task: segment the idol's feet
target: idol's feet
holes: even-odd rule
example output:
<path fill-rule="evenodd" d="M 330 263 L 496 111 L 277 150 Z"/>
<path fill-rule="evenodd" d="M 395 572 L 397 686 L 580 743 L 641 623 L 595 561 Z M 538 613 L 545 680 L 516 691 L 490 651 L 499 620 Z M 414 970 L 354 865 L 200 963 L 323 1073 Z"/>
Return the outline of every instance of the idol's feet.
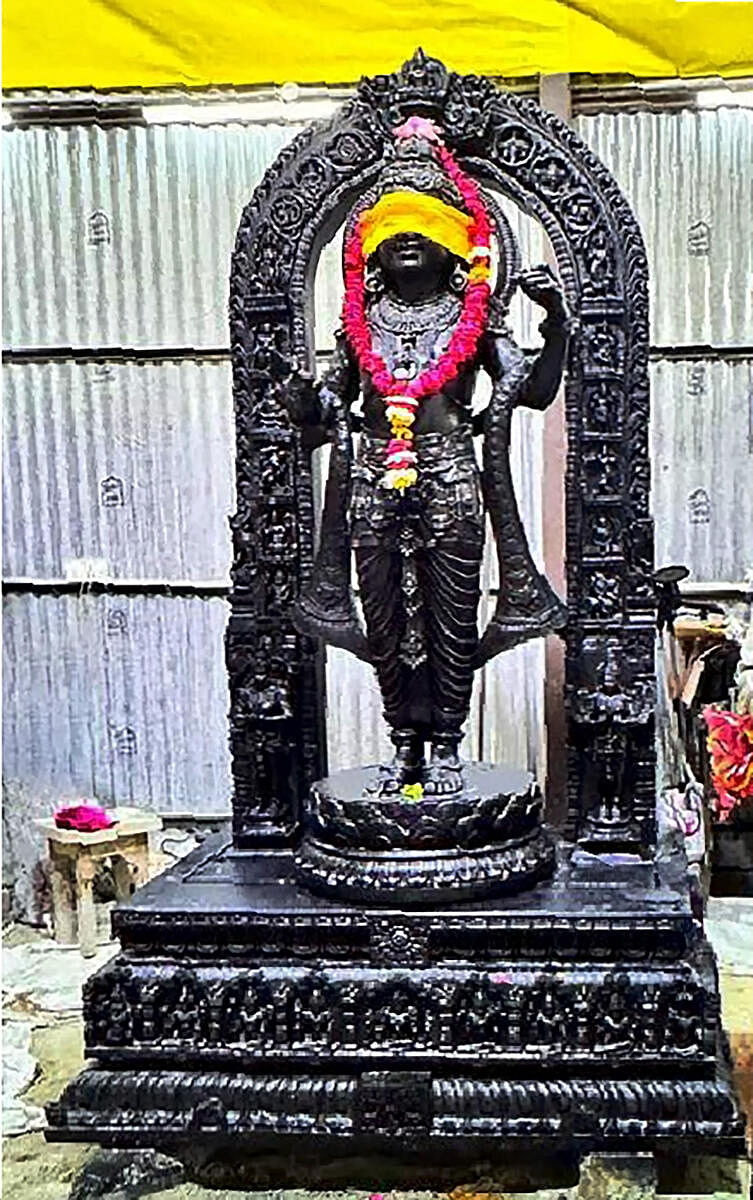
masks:
<path fill-rule="evenodd" d="M 437 734 L 432 737 L 432 747 L 430 764 L 424 773 L 423 780 L 424 794 L 434 796 L 447 796 L 459 793 L 463 788 L 461 760 L 458 755 L 458 746 L 462 736 L 458 734 Z"/>
<path fill-rule="evenodd" d="M 418 782 L 422 776 L 425 766 L 423 751 L 423 738 L 412 729 L 393 730 L 389 734 L 395 748 L 395 755 L 389 764 L 380 766 L 378 780 L 366 789 L 372 794 L 381 795 L 398 795 L 404 786 Z"/>

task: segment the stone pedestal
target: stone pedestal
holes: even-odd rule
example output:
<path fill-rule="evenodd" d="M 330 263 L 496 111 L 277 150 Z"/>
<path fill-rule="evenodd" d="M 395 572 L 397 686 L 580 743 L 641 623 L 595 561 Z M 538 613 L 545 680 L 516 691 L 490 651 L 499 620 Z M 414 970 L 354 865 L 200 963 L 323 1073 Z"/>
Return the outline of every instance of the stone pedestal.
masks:
<path fill-rule="evenodd" d="M 742 1153 L 742 1127 L 730 1085 L 713 956 L 691 914 L 681 875 L 622 865 L 613 879 L 606 861 L 572 871 L 565 854 L 552 881 L 506 899 L 414 909 L 366 908 L 314 895 L 297 885 L 293 857 L 288 851 L 241 852 L 209 842 L 115 911 L 115 927 L 123 952 L 90 980 L 85 992 L 86 1050 L 93 1062 L 48 1109 L 50 1138 L 157 1147 L 183 1155 L 200 1144 L 213 1153 L 284 1146 L 325 1153 L 450 1147 L 462 1158 L 507 1146 L 650 1152 L 676 1143 L 715 1153 Z"/>
<path fill-rule="evenodd" d="M 313 784 L 304 812 L 304 835 L 295 864 L 300 882 L 322 893 L 369 904 L 427 905 L 445 901 L 454 903 L 519 891 L 553 874 L 555 857 L 553 841 L 541 824 L 542 796 L 533 776 L 523 770 L 470 762 L 461 769 L 462 791 L 444 796 L 376 796 L 380 767 L 344 771 Z"/>

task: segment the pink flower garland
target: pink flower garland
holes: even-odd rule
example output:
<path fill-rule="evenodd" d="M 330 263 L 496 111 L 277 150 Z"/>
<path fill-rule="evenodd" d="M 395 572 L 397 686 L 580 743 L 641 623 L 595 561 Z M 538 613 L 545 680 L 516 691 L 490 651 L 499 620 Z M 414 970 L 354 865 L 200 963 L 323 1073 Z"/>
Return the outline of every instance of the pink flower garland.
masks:
<path fill-rule="evenodd" d="M 345 294 L 342 313 L 343 325 L 361 368 L 370 374 L 375 389 L 386 398 L 394 397 L 394 403 L 387 405 L 387 416 L 391 423 L 393 437 L 388 444 L 386 486 L 403 488 L 416 482 L 415 453 L 410 445 L 413 435 L 409 428 L 422 398 L 436 393 L 457 376 L 462 365 L 473 359 L 486 321 L 491 289 L 488 282 L 491 227 L 478 187 L 462 170 L 434 129 L 430 137 L 441 165 L 458 190 L 471 220 L 470 232 L 472 265 L 461 314 L 446 351 L 435 365 L 427 368 L 411 381 L 399 380 L 391 373 L 382 357 L 374 351 L 366 313 L 364 276 L 366 263 L 358 226 L 348 239 L 345 248 Z M 396 132 L 396 136 L 415 136 L 417 131 L 408 123 Z"/>

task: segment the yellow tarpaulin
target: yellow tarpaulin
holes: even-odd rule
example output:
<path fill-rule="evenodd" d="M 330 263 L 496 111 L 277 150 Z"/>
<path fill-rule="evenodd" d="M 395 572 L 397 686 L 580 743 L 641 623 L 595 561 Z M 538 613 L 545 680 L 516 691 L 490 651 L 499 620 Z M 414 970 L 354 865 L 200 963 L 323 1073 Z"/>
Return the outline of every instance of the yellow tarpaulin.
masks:
<path fill-rule="evenodd" d="M 3 87 L 116 87 L 180 85 L 343 82 L 394 69 L 420 45 L 456 70 L 510 76 L 563 72 L 626 73 L 640 76 L 753 75 L 753 4 L 672 0 L 442 0 L 257 0 L 151 0 L 3 0 Z"/>

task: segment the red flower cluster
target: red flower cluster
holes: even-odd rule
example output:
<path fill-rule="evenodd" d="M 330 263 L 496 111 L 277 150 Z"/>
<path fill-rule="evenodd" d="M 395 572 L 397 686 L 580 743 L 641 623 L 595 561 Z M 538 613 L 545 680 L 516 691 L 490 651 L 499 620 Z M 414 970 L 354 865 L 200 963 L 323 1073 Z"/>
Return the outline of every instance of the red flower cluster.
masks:
<path fill-rule="evenodd" d="M 715 791 L 715 814 L 720 821 L 727 820 L 742 801 L 753 798 L 753 714 L 739 714 L 713 707 L 708 707 L 702 712 L 708 729 L 707 747 L 710 755 L 712 780 Z"/>

